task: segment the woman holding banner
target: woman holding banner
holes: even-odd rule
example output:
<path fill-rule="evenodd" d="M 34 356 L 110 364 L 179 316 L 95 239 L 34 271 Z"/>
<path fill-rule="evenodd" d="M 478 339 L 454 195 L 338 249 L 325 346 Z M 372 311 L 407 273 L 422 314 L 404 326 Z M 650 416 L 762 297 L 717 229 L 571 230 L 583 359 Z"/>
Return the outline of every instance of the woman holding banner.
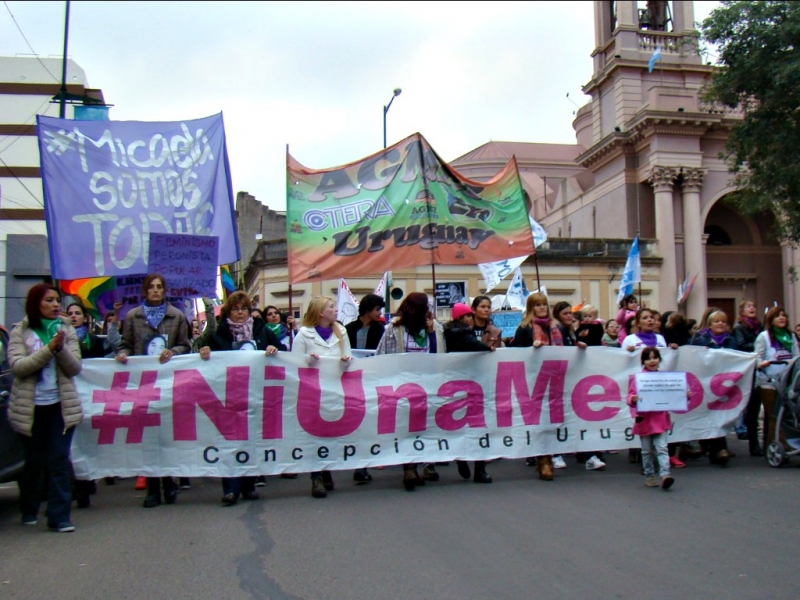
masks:
<path fill-rule="evenodd" d="M 689 343 L 694 346 L 703 346 L 710 349 L 724 349 L 739 350 L 737 341 L 729 331 L 726 313 L 720 310 L 715 310 L 708 315 L 704 328 L 697 332 Z M 727 465 L 730 457 L 725 436 L 716 438 L 700 440 L 700 445 L 702 449 L 708 452 L 711 464 L 717 464 L 721 466 Z"/>
<path fill-rule="evenodd" d="M 527 296 L 525 313 L 515 333 L 512 343 L 512 347 L 531 347 L 535 349 L 544 346 L 563 346 L 564 342 L 561 332 L 556 321 L 550 318 L 550 312 L 547 298 L 543 293 L 535 292 Z M 554 480 L 553 459 L 552 454 L 536 457 L 530 457 L 526 460 L 529 465 L 536 464 L 540 480 L 547 481 Z"/>
<path fill-rule="evenodd" d="M 461 303 L 456 303 L 451 310 L 451 320 L 444 327 L 444 335 L 447 348 L 447 352 L 471 352 L 494 351 L 495 348 L 481 341 L 473 330 L 474 314 L 470 307 Z M 492 483 L 492 479 L 485 470 L 485 461 L 474 461 L 474 475 L 473 482 L 478 483 Z M 469 479 L 471 475 L 467 461 L 457 460 L 458 473 L 465 479 Z"/>
<path fill-rule="evenodd" d="M 412 292 L 407 295 L 401 303 L 393 319 L 386 327 L 375 354 L 416 353 L 446 353 L 446 347 L 443 328 L 435 319 L 430 309 L 427 294 L 420 292 Z M 426 480 L 436 481 L 440 478 L 432 462 L 424 466 L 422 478 L 420 477 L 415 463 L 405 463 L 403 467 L 403 486 L 408 491 L 412 491 L 418 486 L 424 485 Z"/>
<path fill-rule="evenodd" d="M 48 529 L 58 532 L 71 532 L 75 529 L 70 520 L 71 504 L 70 451 L 74 428 L 82 419 L 82 409 L 73 378 L 81 371 L 81 357 L 78 339 L 68 320 L 60 316 L 59 293 L 55 287 L 42 283 L 33 286 L 28 292 L 25 304 L 26 317 L 12 329 L 8 346 L 8 360 L 15 379 L 12 385 L 8 414 L 11 427 L 22 436 L 25 464 L 19 483 L 22 524 L 32 526 L 37 524 L 42 492 L 46 485 Z"/>
<path fill-rule="evenodd" d="M 285 351 L 286 347 L 280 342 L 273 332 L 262 319 L 253 319 L 251 302 L 246 292 L 238 291 L 229 295 L 222 307 L 220 321 L 216 330 L 208 340 L 208 345 L 200 348 L 199 353 L 202 360 L 210 360 L 211 352 L 254 349 L 265 352 L 266 356 L 274 355 L 280 350 Z M 255 489 L 256 483 L 256 476 L 222 477 L 223 506 L 231 506 L 237 503 L 240 496 L 246 500 L 258 500 L 259 496 Z"/>
<path fill-rule="evenodd" d="M 473 313 L 473 333 L 482 343 L 495 349 L 503 347 L 502 332 L 498 327 L 494 326 L 491 317 L 491 299 L 485 295 L 479 295 L 473 299 L 471 306 Z"/>
<path fill-rule="evenodd" d="M 81 302 L 72 302 L 67 306 L 66 314 L 75 330 L 79 342 L 81 359 L 100 358 L 106 357 L 108 350 L 103 339 L 92 333 L 85 309 Z M 88 508 L 91 504 L 90 495 L 96 491 L 96 485 L 95 481 L 79 480 L 74 480 L 74 495 L 78 508 Z"/>
<path fill-rule="evenodd" d="M 130 310 L 125 318 L 119 351 L 115 358 L 119 363 L 126 364 L 129 356 L 148 356 L 148 350 L 157 352 L 158 362 L 163 365 L 175 355 L 189 353 L 191 348 L 189 337 L 189 325 L 183 313 L 166 302 L 166 281 L 162 275 L 153 273 L 146 276 L 142 285 L 144 301 L 141 305 Z M 168 504 L 174 504 L 178 494 L 178 487 L 172 477 L 147 477 L 147 493 L 143 505 L 146 509 L 161 505 L 161 489 L 163 484 L 164 501 Z"/>
<path fill-rule="evenodd" d="M 337 311 L 336 304 L 333 299 L 327 296 L 316 296 L 310 302 L 292 346 L 292 352 L 306 355 L 310 364 L 316 363 L 322 357 L 336 357 L 345 364 L 352 360 L 350 343 L 344 326 L 336 321 Z M 311 473 L 312 489 L 312 498 L 325 498 L 328 491 L 334 490 L 334 483 L 330 471 L 316 471 Z"/>

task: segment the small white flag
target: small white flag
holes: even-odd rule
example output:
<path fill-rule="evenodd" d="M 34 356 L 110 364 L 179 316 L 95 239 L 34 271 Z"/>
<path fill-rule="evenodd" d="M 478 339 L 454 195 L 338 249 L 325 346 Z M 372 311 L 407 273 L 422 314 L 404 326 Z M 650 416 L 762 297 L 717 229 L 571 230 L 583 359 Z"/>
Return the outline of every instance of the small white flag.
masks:
<path fill-rule="evenodd" d="M 383 275 L 376 288 L 375 288 L 373 293 L 384 298 L 386 293 L 387 280 L 390 272 L 386 271 Z"/>
<path fill-rule="evenodd" d="M 354 320 L 358 317 L 358 304 L 355 297 L 350 290 L 345 280 L 341 277 L 339 284 L 337 299 L 337 320 L 345 325 Z"/>
<path fill-rule="evenodd" d="M 528 290 L 523 278 L 521 268 L 516 268 L 514 275 L 506 296 L 506 302 L 511 308 L 524 310 L 526 299 L 529 294 Z"/>

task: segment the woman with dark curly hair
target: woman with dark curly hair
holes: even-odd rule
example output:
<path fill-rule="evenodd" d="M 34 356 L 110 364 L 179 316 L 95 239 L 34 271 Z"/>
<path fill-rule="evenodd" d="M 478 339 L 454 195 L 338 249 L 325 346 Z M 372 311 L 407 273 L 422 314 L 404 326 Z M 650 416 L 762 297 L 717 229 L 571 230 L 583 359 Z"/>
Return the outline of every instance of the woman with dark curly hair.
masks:
<path fill-rule="evenodd" d="M 19 482 L 22 519 L 23 525 L 36 525 L 41 501 L 42 483 L 46 484 L 48 529 L 58 532 L 71 532 L 75 529 L 70 520 L 72 495 L 71 482 L 70 448 L 75 426 L 82 420 L 82 409 L 73 378 L 81 371 L 81 356 L 78 339 L 70 321 L 60 315 L 59 291 L 51 285 L 42 283 L 33 286 L 28 293 L 25 306 L 26 317 L 12 329 L 8 350 L 9 365 L 16 378 L 12 385 L 8 416 L 12 428 L 22 436 L 25 462 L 23 473 Z"/>

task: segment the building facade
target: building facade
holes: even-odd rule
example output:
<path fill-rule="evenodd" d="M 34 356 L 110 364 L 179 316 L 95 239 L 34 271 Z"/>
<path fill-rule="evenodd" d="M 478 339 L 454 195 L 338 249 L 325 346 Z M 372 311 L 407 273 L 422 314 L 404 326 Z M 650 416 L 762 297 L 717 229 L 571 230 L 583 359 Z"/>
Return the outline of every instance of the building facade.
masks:
<path fill-rule="evenodd" d="M 595 38 L 592 79 L 582 89 L 592 100 L 577 111 L 573 124 L 577 142 L 572 145 L 490 141 L 451 162 L 461 174 L 476 180 L 489 180 L 515 155 L 534 218 L 545 227 L 550 240 L 521 266 L 529 289 L 545 285 L 551 303 L 564 300 L 574 304 L 585 301 L 599 307 L 601 316 L 614 316 L 621 274 L 632 237 L 640 236 L 643 280 L 637 291 L 646 304 L 661 311 L 681 310 L 690 317 L 699 318 L 707 306 L 718 306 L 735 319 L 740 301 L 753 298 L 761 308 L 782 303 L 793 319 L 800 320 L 800 288 L 789 274 L 800 267 L 799 250 L 775 238 L 773 214 L 743 215 L 725 200 L 734 190 L 730 175 L 720 156 L 731 126 L 742 118 L 740 113 L 702 104 L 701 91 L 714 69 L 699 53 L 693 2 L 650 2 L 594 0 Z M 338 280 L 299 284 L 288 293 L 285 239 L 262 241 L 245 270 L 246 287 L 260 302 L 301 312 L 312 296 L 337 294 Z M 477 268 L 435 266 L 393 272 L 393 285 L 399 298 L 412 290 L 433 294 L 433 282 L 465 281 L 470 297 L 484 293 L 484 283 Z M 351 279 L 343 274 L 356 297 L 372 291 L 380 277 Z M 678 305 L 679 284 L 697 277 L 686 302 Z M 651 59 L 658 48 L 662 57 L 650 68 Z M 493 293 L 505 293 L 509 277 Z"/>

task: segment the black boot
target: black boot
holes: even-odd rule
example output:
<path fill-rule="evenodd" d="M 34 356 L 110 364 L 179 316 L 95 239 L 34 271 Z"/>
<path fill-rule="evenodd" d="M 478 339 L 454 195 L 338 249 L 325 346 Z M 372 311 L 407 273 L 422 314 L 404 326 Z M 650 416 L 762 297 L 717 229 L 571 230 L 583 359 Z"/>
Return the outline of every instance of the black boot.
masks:
<path fill-rule="evenodd" d="M 476 483 L 492 483 L 492 478 L 488 474 L 485 469 L 485 461 L 476 461 L 474 465 L 474 476 L 473 481 Z"/>
<path fill-rule="evenodd" d="M 152 508 L 161 505 L 161 499 L 160 480 L 156 478 L 147 477 L 147 494 L 143 503 L 144 508 Z"/>
<path fill-rule="evenodd" d="M 162 480 L 163 486 L 164 500 L 166 504 L 174 504 L 176 501 L 178 493 L 178 486 L 172 477 L 163 477 Z"/>

